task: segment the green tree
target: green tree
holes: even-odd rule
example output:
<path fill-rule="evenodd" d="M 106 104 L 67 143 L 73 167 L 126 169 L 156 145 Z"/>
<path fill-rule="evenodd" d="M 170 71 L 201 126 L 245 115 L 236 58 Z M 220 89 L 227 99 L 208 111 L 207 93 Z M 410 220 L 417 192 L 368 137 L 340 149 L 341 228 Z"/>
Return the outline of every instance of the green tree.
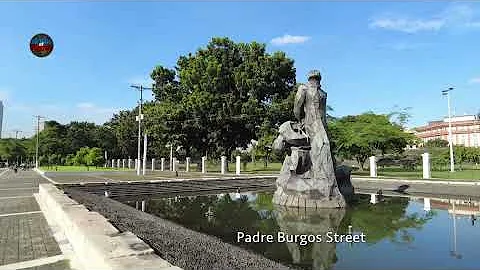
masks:
<path fill-rule="evenodd" d="M 88 156 L 90 152 L 90 148 L 88 147 L 81 147 L 77 152 L 74 159 L 75 160 L 75 164 L 81 165 L 85 165 L 87 168 L 88 171 L 89 169 L 90 163 L 88 159 Z"/>
<path fill-rule="evenodd" d="M 236 147 L 244 147 L 257 136 L 257 129 L 266 118 L 275 123 L 286 120 L 285 111 L 278 109 L 286 105 L 284 100 L 291 96 L 295 85 L 295 70 L 293 66 L 293 60 L 287 58 L 283 52 L 267 53 L 265 45 L 254 42 L 250 43 L 236 43 L 227 38 L 213 38 L 206 47 L 198 49 L 195 53 L 180 57 L 174 70 L 167 69 L 161 66 L 156 67 L 150 76 L 155 82 L 155 98 L 159 103 L 154 110 L 155 122 L 165 123 L 164 127 L 153 127 L 168 132 L 170 136 L 176 136 L 171 139 L 184 146 L 194 145 L 196 152 L 203 155 L 208 151 L 217 155 L 224 155 L 229 156 Z"/>
<path fill-rule="evenodd" d="M 67 130 L 66 134 L 65 139 L 68 143 L 67 145 L 68 149 L 67 153 L 75 153 L 83 147 L 95 147 L 95 136 L 96 126 L 94 123 L 73 121 L 65 126 L 66 130 Z"/>
<path fill-rule="evenodd" d="M 127 110 L 121 111 L 113 116 L 111 120 L 104 125 L 108 132 L 112 132 L 117 141 L 115 143 L 116 147 L 111 151 L 111 155 L 114 155 L 130 157 L 136 156 L 137 146 L 137 131 L 138 127 L 135 118 L 138 113 L 138 109 L 130 111 Z M 101 144 L 96 146 L 101 147 Z M 110 148 L 102 148 L 105 149 L 112 149 Z"/>
<path fill-rule="evenodd" d="M 413 135 L 404 131 L 400 125 L 391 122 L 388 115 L 369 113 L 365 113 L 360 115 L 350 116 L 343 117 L 330 123 L 329 130 L 331 134 L 333 142 L 335 146 L 334 153 L 339 156 L 347 159 L 354 158 L 358 163 L 362 170 L 364 163 L 368 157 L 373 155 L 378 151 L 383 155 L 388 152 L 393 153 L 401 153 L 406 145 L 413 139 Z"/>
<path fill-rule="evenodd" d="M 16 139 L 1 139 L 0 142 L 0 158 L 5 161 L 9 161 L 9 163 L 20 163 L 21 160 L 27 156 L 27 147 L 24 140 Z"/>
<path fill-rule="evenodd" d="M 100 165 L 104 164 L 105 160 L 104 158 L 102 149 L 95 147 L 88 149 L 88 152 L 85 157 L 85 162 L 87 166 L 93 166 L 97 167 Z"/>
<path fill-rule="evenodd" d="M 50 156 L 54 154 L 65 155 L 69 151 L 68 147 L 69 143 L 68 139 L 66 138 L 67 134 L 67 127 L 55 121 L 46 121 L 44 124 L 44 128 L 39 134 L 39 141 L 41 142 L 39 145 L 39 155 L 44 155 L 48 158 Z M 33 141 L 35 141 L 35 148 L 36 144 L 36 135 L 33 137 Z"/>
<path fill-rule="evenodd" d="M 437 139 L 427 141 L 424 145 L 426 148 L 443 147 L 447 147 L 449 146 L 449 142 L 445 140 L 437 138 Z"/>

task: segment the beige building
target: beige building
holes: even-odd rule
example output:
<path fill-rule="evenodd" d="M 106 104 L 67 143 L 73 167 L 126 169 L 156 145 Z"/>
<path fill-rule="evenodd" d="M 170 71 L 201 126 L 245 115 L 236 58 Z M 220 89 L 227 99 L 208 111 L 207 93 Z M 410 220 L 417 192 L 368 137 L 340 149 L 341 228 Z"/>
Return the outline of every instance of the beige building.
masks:
<path fill-rule="evenodd" d="M 469 147 L 480 147 L 480 118 L 475 115 L 466 115 L 464 116 L 456 116 L 451 118 L 452 132 L 452 143 L 455 145 L 463 145 Z M 420 138 L 424 142 L 435 139 L 440 139 L 448 141 L 449 118 L 446 118 L 442 121 L 434 121 L 430 122 L 425 126 L 415 128 L 415 135 Z"/>

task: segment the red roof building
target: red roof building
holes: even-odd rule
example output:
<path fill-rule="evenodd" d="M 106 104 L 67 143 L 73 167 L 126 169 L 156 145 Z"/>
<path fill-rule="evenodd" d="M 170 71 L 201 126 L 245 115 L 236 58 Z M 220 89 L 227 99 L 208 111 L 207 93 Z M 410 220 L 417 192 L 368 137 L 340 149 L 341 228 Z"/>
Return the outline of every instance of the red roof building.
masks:
<path fill-rule="evenodd" d="M 474 115 L 468 115 L 464 116 L 451 117 L 452 133 L 452 143 L 455 145 L 463 145 L 469 147 L 480 147 L 480 120 L 478 116 Z M 440 139 L 448 141 L 449 119 L 447 117 L 442 121 L 434 121 L 430 122 L 425 126 L 418 127 L 414 129 L 414 134 L 425 142 L 436 139 Z"/>

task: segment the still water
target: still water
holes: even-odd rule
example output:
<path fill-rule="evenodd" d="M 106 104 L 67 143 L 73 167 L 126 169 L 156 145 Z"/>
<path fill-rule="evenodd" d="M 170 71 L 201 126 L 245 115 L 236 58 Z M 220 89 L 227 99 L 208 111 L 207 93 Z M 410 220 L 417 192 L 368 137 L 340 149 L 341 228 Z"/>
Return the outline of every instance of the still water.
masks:
<path fill-rule="evenodd" d="M 193 230 L 216 236 L 224 241 L 250 250 L 278 262 L 300 269 L 418 269 L 480 269 L 480 203 L 475 201 L 427 198 L 389 197 L 380 198 L 366 194 L 358 194 L 347 210 L 330 209 L 313 211 L 299 211 L 295 209 L 280 208 L 272 204 L 272 192 L 258 193 L 227 193 L 210 196 L 182 197 L 155 199 L 142 202 L 125 202 L 134 207 L 141 208 L 150 213 L 175 222 Z M 253 235 L 257 233 L 277 236 L 279 232 L 291 235 L 325 235 L 329 232 L 341 234 L 364 234 L 366 243 L 344 243 L 312 242 L 307 244 L 293 243 L 253 243 L 237 242 L 238 231 Z"/>

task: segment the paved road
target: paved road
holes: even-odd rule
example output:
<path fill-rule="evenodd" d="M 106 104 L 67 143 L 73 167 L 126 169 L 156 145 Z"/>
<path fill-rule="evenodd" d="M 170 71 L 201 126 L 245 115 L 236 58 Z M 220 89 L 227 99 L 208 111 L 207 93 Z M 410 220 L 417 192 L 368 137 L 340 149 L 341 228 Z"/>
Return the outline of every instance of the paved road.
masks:
<path fill-rule="evenodd" d="M 68 261 L 64 259 L 61 251 L 33 195 L 32 194 L 38 192 L 38 183 L 48 183 L 48 181 L 42 178 L 34 172 L 30 171 L 20 171 L 16 174 L 11 170 L 2 169 L 0 172 L 0 270 L 7 269 L 70 269 Z"/>

